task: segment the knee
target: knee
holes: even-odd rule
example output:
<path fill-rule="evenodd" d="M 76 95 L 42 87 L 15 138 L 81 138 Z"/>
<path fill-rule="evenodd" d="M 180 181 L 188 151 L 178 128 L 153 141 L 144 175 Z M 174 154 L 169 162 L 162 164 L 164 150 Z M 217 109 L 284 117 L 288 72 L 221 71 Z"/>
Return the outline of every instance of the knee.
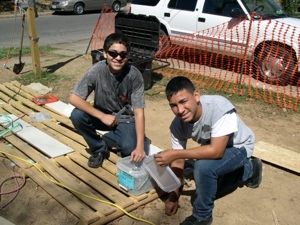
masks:
<path fill-rule="evenodd" d="M 79 124 L 86 120 L 86 113 L 85 113 L 82 111 L 76 108 L 74 108 L 70 115 L 70 119 L 75 126 L 78 124 Z"/>
<path fill-rule="evenodd" d="M 213 169 L 210 165 L 210 160 L 197 160 L 194 165 L 194 175 L 195 179 L 200 179 L 205 177 L 210 176 L 214 173 Z"/>
<path fill-rule="evenodd" d="M 135 144 L 124 141 L 121 143 L 120 144 L 119 149 L 120 147 L 122 157 L 130 156 L 132 151 L 134 150 L 136 146 L 135 145 Z"/>

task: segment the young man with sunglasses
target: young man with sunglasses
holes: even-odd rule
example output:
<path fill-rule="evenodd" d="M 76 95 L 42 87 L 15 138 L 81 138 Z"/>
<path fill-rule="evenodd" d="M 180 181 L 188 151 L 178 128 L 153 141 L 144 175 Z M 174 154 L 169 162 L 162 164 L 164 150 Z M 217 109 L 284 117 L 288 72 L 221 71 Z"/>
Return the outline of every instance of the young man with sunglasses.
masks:
<path fill-rule="evenodd" d="M 165 150 L 155 155 L 156 162 L 161 166 L 165 166 L 170 165 L 177 176 L 182 179 L 185 163 L 185 159 L 195 160 L 193 168 L 196 191 L 192 199 L 193 205 L 193 213 L 183 221 L 180 225 L 208 225 L 212 224 L 212 213 L 215 199 L 223 196 L 244 185 L 251 188 L 256 188 L 260 185 L 262 177 L 262 163 L 260 159 L 256 158 L 251 158 L 254 146 L 255 137 L 250 128 L 246 126 L 237 114 L 236 110 L 232 103 L 222 96 L 214 95 L 205 95 L 201 96 L 192 83 L 188 78 L 182 76 L 178 76 L 171 79 L 166 87 L 166 96 L 169 102 L 171 109 L 176 116 L 170 125 L 172 149 Z M 170 216 L 176 214 L 179 206 L 178 202 L 180 193 L 179 189 L 170 193 L 165 203 L 165 213 Z M 200 145 L 193 148 L 187 148 L 187 139 L 192 139 Z"/>
<path fill-rule="evenodd" d="M 105 39 L 103 47 L 103 55 L 105 59 L 96 63 L 87 71 L 76 85 L 70 94 L 69 101 L 75 108 L 72 112 L 70 118 L 78 132 L 83 136 L 89 147 L 87 150 L 91 155 L 88 160 L 88 166 L 94 168 L 102 166 L 103 160 L 109 158 L 109 153 L 107 144 L 105 140 L 97 134 L 96 130 L 109 131 L 104 135 L 116 142 L 117 151 L 119 151 L 122 157 L 130 155 L 132 161 L 141 162 L 146 155 L 144 146 L 145 132 L 145 122 L 144 109 L 145 105 L 144 92 L 144 83 L 142 75 L 138 69 L 128 63 L 130 48 L 130 44 L 128 38 L 122 34 L 116 33 L 112 33 Z M 94 103 L 92 107 L 86 100 L 93 91 L 94 95 Z"/>

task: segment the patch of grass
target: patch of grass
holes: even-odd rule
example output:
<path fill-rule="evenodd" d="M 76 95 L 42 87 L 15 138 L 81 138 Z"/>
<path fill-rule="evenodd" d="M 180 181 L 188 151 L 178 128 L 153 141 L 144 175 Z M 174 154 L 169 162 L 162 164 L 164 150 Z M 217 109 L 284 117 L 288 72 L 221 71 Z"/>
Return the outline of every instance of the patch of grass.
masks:
<path fill-rule="evenodd" d="M 11 47 L 10 49 L 6 47 L 2 48 L 0 48 L 0 59 L 5 59 L 9 54 L 9 58 L 15 57 L 19 56 L 20 47 Z M 40 49 L 39 50 L 40 54 L 48 53 L 54 51 L 58 49 L 49 46 L 42 46 L 38 48 Z M 30 47 L 23 47 L 22 50 L 22 55 L 30 55 Z"/>

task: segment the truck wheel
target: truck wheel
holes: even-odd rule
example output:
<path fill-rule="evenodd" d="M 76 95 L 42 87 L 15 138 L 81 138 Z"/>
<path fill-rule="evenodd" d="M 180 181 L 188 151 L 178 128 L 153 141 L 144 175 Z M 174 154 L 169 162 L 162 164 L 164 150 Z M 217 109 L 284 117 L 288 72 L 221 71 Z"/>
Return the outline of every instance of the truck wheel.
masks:
<path fill-rule="evenodd" d="M 296 63 L 295 58 L 294 58 L 290 48 L 285 48 L 281 46 L 277 45 L 269 45 L 264 48 L 263 52 L 258 53 L 255 57 L 255 62 L 257 65 L 258 72 L 260 80 L 264 81 L 268 83 L 284 85 L 288 85 L 291 81 L 291 76 L 292 78 L 294 67 L 295 69 Z"/>
<path fill-rule="evenodd" d="M 84 12 L 84 5 L 81 3 L 79 3 L 75 5 L 74 8 L 74 14 L 78 15 L 82 15 Z"/>
<path fill-rule="evenodd" d="M 118 1 L 114 2 L 112 5 L 112 8 L 114 12 L 119 12 L 121 7 L 120 2 L 116 2 Z"/>

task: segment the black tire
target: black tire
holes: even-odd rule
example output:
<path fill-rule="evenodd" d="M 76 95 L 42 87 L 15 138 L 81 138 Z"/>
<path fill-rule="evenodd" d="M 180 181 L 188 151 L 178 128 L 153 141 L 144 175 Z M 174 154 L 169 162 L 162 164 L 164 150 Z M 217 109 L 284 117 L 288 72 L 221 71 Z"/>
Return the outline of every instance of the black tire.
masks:
<path fill-rule="evenodd" d="M 258 52 L 255 57 L 256 70 L 260 80 L 265 82 L 274 84 L 287 85 L 291 83 L 291 78 L 295 69 L 297 65 L 296 60 L 293 56 L 292 51 L 290 47 L 284 47 L 278 44 L 267 44 L 262 51 L 264 52 Z"/>
<path fill-rule="evenodd" d="M 81 3 L 77 3 L 74 7 L 74 14 L 78 15 L 82 15 L 84 12 L 84 5 Z"/>
<path fill-rule="evenodd" d="M 116 1 L 114 3 L 113 1 L 112 8 L 114 12 L 119 12 L 121 8 L 121 6 L 120 2 Z"/>

